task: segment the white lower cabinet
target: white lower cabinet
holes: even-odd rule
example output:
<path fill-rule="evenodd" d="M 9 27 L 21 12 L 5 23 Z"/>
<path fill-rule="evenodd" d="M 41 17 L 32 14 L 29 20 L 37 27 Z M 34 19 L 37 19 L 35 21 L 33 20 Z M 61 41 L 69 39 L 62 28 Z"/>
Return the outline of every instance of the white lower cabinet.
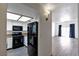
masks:
<path fill-rule="evenodd" d="M 12 38 L 7 38 L 7 49 L 12 48 Z"/>
<path fill-rule="evenodd" d="M 12 47 L 13 42 L 12 44 L 13 40 L 12 38 L 7 38 L 6 42 L 7 46 L 7 49 L 13 48 Z M 27 46 L 27 36 L 25 36 L 24 39 L 24 45 Z"/>
<path fill-rule="evenodd" d="M 24 45 L 27 46 L 27 36 L 25 36 L 24 39 Z"/>

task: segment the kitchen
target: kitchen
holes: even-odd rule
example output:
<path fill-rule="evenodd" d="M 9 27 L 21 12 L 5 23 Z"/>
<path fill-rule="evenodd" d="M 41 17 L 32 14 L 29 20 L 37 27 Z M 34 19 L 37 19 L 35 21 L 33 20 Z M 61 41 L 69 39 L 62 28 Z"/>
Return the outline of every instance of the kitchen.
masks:
<path fill-rule="evenodd" d="M 26 5 L 20 4 L 8 4 L 7 15 L 7 24 L 6 28 L 7 26 L 6 32 L 7 30 L 6 34 L 7 32 L 7 38 L 6 42 L 7 50 L 7 55 L 10 56 L 15 56 L 13 55 L 18 56 L 18 55 L 21 56 L 28 56 L 28 52 L 30 56 L 31 55 L 35 54 L 30 51 L 35 51 L 37 56 L 37 50 L 38 52 L 37 47 L 39 46 L 34 46 L 36 47 L 36 51 L 35 49 L 31 49 L 33 48 L 29 46 L 30 44 L 29 45 L 29 40 L 27 40 L 28 38 L 31 39 L 27 36 L 29 36 L 28 32 L 31 33 L 29 31 L 33 29 L 33 28 L 30 29 L 27 27 L 31 25 L 28 25 L 32 23 L 32 25 L 35 24 L 37 24 L 36 26 L 38 27 L 38 20 L 36 20 L 36 15 L 34 11 L 32 10 L 31 9 L 31 8 L 25 6 Z M 38 44 L 37 41 L 39 40 L 35 41 L 35 43 L 33 44 L 37 45 Z M 37 39 L 38 39 L 38 35 L 36 33 Z M 38 28 L 36 29 L 38 32 Z M 17 7 L 18 5 L 18 9 Z M 29 10 L 27 9 L 29 8 Z M 34 33 L 33 35 L 35 35 Z M 18 36 L 19 34 L 19 38 Z M 35 29 L 34 30 L 35 32 Z M 30 40 L 33 41 L 31 43 L 34 41 Z"/>

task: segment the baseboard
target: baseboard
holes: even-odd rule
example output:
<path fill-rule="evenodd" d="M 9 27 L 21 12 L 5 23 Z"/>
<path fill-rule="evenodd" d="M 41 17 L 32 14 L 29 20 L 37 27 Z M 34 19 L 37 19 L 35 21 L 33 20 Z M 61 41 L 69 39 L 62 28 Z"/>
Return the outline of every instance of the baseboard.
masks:
<path fill-rule="evenodd" d="M 14 48 L 9 48 L 6 50 L 10 50 Z"/>
<path fill-rule="evenodd" d="M 52 54 L 49 56 L 54 56 Z"/>
<path fill-rule="evenodd" d="M 29 46 L 23 45 L 27 48 Z"/>
<path fill-rule="evenodd" d="M 9 48 L 6 50 L 10 50 L 14 48 Z M 25 44 L 24 46 L 27 48 L 27 46 Z M 17 49 L 17 48 L 16 47 L 16 49 Z"/>

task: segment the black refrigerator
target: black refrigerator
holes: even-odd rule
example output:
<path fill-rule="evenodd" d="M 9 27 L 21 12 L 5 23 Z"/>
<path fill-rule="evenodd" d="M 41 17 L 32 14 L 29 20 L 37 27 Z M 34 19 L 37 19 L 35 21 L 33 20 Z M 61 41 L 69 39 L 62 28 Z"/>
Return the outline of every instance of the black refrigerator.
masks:
<path fill-rule="evenodd" d="M 27 29 L 28 33 L 27 35 L 28 47 L 28 55 L 31 56 L 37 56 L 38 54 L 38 22 L 31 22 L 33 23 L 29 23 L 28 26 L 28 31 Z"/>

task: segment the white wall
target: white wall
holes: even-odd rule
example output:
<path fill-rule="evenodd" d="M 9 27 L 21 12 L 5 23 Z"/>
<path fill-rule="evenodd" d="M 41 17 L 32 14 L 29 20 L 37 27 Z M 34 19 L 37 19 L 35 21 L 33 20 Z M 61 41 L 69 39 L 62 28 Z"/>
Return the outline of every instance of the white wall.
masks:
<path fill-rule="evenodd" d="M 52 26 L 52 14 L 49 15 L 48 20 L 49 21 L 46 21 L 46 17 L 41 14 L 39 23 L 39 27 L 38 30 L 39 28 L 38 32 L 39 30 L 38 35 L 39 35 L 38 38 L 39 36 L 38 43 L 38 48 L 39 46 L 38 51 L 38 55 L 41 56 L 50 56 L 52 53 L 52 28 L 51 30 Z"/>
<path fill-rule="evenodd" d="M 0 56 L 6 56 L 7 53 L 6 48 L 6 14 L 7 8 L 7 4 L 0 4 Z"/>
<path fill-rule="evenodd" d="M 23 31 L 27 31 L 27 23 L 17 21 L 7 20 L 7 31 L 12 31 L 12 26 L 16 25 L 17 26 L 23 26 Z"/>
<path fill-rule="evenodd" d="M 55 37 L 55 22 L 52 22 L 52 37 Z"/>
<path fill-rule="evenodd" d="M 79 2 L 78 4 L 78 34 L 79 32 Z M 78 45 L 78 56 L 79 54 L 79 43 Z M 79 33 L 78 35 L 78 44 L 79 42 Z"/>
<path fill-rule="evenodd" d="M 58 33 L 58 25 L 62 25 L 62 27 L 69 27 L 69 23 L 70 24 L 74 23 L 75 25 L 75 35 L 77 39 L 78 37 L 78 22 L 77 24 L 78 20 L 78 17 L 77 19 L 78 13 L 78 8 L 77 4 L 60 4 L 58 8 L 54 11 L 52 17 L 54 21 L 55 25 L 55 34 L 57 37 Z M 60 20 L 62 20 L 60 19 L 64 17 L 64 15 L 67 15 L 71 18 L 69 19 L 70 21 L 61 22 Z M 66 18 L 65 17 L 65 19 L 66 19 Z M 63 20 L 64 20 L 64 19 L 63 18 Z"/>

